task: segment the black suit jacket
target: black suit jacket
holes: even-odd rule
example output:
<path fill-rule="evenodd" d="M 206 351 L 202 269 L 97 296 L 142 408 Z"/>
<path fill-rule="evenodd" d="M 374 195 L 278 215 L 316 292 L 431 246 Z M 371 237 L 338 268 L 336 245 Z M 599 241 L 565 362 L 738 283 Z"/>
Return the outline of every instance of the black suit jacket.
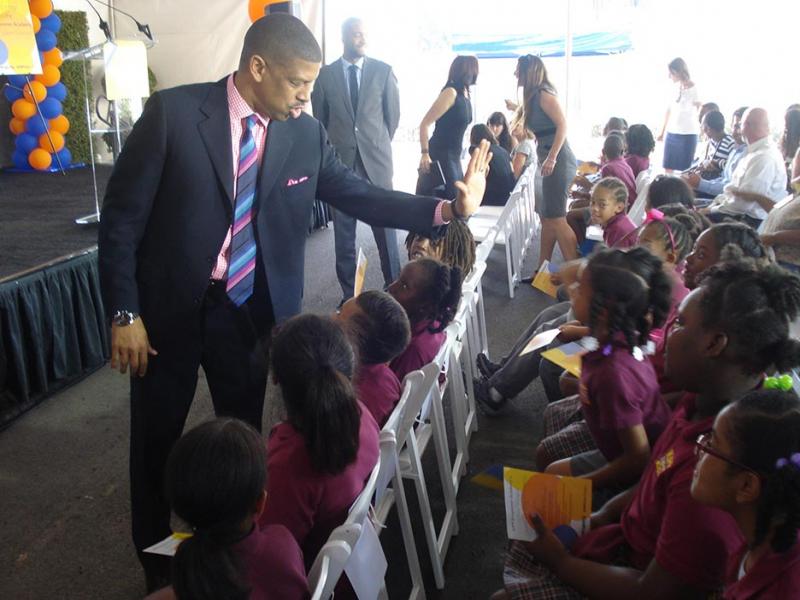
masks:
<path fill-rule="evenodd" d="M 172 331 L 198 311 L 220 248 L 232 221 L 234 180 L 226 79 L 218 82 L 183 86 L 154 93 L 132 131 L 109 179 L 102 210 L 99 237 L 99 260 L 101 283 L 106 311 L 129 310 L 141 313 L 150 335 Z M 256 228 L 260 267 L 266 274 L 273 313 L 267 320 L 280 322 L 300 312 L 303 293 L 305 240 L 315 197 L 371 225 L 431 233 L 436 200 L 380 189 L 357 177 L 339 161 L 320 122 L 305 114 L 287 121 L 270 121 L 258 185 Z"/>

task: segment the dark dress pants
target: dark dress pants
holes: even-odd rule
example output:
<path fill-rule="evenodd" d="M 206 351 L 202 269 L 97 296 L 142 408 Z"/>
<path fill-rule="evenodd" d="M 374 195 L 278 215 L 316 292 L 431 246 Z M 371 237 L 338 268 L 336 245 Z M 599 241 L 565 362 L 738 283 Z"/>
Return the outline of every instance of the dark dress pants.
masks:
<path fill-rule="evenodd" d="M 357 219 L 337 209 L 332 209 L 333 214 L 336 269 L 337 277 L 342 289 L 343 299 L 348 299 L 354 295 L 355 274 L 356 266 L 356 235 Z M 387 228 L 371 227 L 378 251 L 384 280 L 386 286 L 396 280 L 400 272 L 400 260 L 396 230 Z M 365 179 L 369 179 L 359 154 L 357 152 L 353 169 L 356 174 Z"/>
<path fill-rule="evenodd" d="M 268 367 L 269 336 L 273 317 L 263 269 L 258 266 L 254 294 L 242 307 L 236 308 L 226 295 L 224 282 L 211 282 L 198 313 L 186 316 L 186 320 L 164 332 L 154 331 L 149 340 L 159 355 L 150 357 L 146 377 L 131 377 L 131 421 L 130 464 L 133 540 L 140 557 L 142 550 L 170 534 L 170 508 L 163 491 L 164 468 L 170 450 L 181 434 L 195 394 L 199 366 L 204 368 L 216 415 L 234 417 L 249 423 L 260 431 Z M 142 559 L 146 571 L 149 563 Z"/>

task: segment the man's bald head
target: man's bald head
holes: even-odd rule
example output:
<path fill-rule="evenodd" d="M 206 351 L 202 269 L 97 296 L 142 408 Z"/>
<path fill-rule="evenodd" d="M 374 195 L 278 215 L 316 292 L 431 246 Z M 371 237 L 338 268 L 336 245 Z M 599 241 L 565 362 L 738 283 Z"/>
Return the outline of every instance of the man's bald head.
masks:
<path fill-rule="evenodd" d="M 748 144 L 752 144 L 768 136 L 770 132 L 768 115 L 765 109 L 759 107 L 755 107 L 747 110 L 744 115 L 742 125 L 742 136 Z"/>

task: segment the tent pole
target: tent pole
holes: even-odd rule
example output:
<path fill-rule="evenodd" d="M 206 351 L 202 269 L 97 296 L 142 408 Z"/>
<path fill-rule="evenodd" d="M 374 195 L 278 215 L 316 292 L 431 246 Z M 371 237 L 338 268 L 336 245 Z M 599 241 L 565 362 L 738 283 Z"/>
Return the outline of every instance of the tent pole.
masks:
<path fill-rule="evenodd" d="M 573 0 L 567 0 L 566 5 L 566 29 L 565 52 L 565 72 L 566 78 L 564 104 L 565 106 L 565 118 L 569 121 L 571 88 L 571 67 L 573 47 L 572 22 L 572 8 Z"/>

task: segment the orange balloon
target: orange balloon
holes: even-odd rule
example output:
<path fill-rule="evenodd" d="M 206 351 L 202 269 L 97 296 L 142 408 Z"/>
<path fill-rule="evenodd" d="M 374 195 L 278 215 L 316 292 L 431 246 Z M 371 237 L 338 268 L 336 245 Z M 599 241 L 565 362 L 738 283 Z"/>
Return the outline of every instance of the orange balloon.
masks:
<path fill-rule="evenodd" d="M 25 129 L 25 120 L 20 119 L 15 117 L 9 121 L 9 128 L 11 132 L 15 135 L 22 133 Z"/>
<path fill-rule="evenodd" d="M 43 19 L 49 16 L 53 10 L 53 5 L 51 0 L 29 0 L 29 5 L 32 16 L 38 17 L 39 19 Z"/>
<path fill-rule="evenodd" d="M 50 120 L 49 121 L 49 130 L 57 132 L 63 135 L 68 132 L 70 127 L 70 123 L 67 117 L 62 114 Z"/>
<path fill-rule="evenodd" d="M 28 157 L 29 164 L 35 169 L 40 170 L 45 170 L 49 168 L 52 162 L 52 157 L 49 152 L 41 148 L 37 148 L 32 150 Z"/>
<path fill-rule="evenodd" d="M 54 85 L 60 81 L 60 70 L 53 65 L 45 64 L 42 68 L 42 73 L 34 77 L 35 80 L 49 87 Z"/>
<path fill-rule="evenodd" d="M 250 19 L 252 23 L 265 15 L 265 8 L 269 5 L 282 2 L 285 0 L 249 0 L 248 10 Z"/>
<path fill-rule="evenodd" d="M 55 67 L 60 67 L 63 62 L 63 56 L 61 50 L 57 48 L 54 48 L 50 50 L 42 53 L 43 59 L 43 63 L 46 65 L 51 65 Z"/>
<path fill-rule="evenodd" d="M 39 136 L 38 138 L 40 147 L 51 153 L 59 152 L 64 146 L 65 142 L 63 135 L 55 131 L 50 131 Z"/>
<path fill-rule="evenodd" d="M 12 107 L 12 113 L 15 117 L 24 121 L 37 113 L 36 107 L 33 103 L 21 98 L 13 102 Z"/>
<path fill-rule="evenodd" d="M 35 15 L 31 15 L 32 22 L 34 34 L 39 32 L 41 27 L 41 23 L 40 19 L 36 16 Z"/>
<path fill-rule="evenodd" d="M 35 102 L 40 102 L 46 98 L 47 94 L 46 87 L 41 82 L 33 80 L 23 86 L 23 97 L 30 102 L 37 101 Z"/>

